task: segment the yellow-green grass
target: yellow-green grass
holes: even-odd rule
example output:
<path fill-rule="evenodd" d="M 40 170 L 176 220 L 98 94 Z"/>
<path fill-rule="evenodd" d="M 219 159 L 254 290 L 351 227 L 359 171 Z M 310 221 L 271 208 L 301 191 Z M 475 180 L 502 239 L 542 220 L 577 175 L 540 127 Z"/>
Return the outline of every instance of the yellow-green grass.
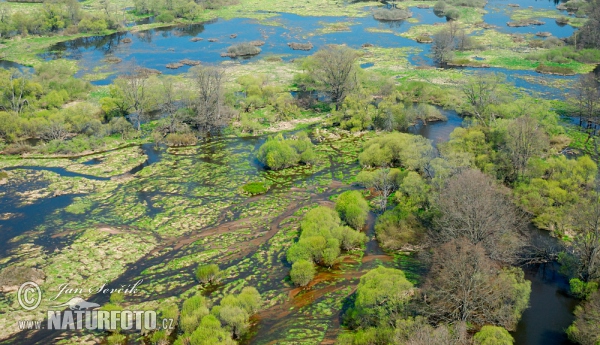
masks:
<path fill-rule="evenodd" d="M 543 19 L 541 18 L 557 19 L 563 17 L 567 17 L 570 19 L 568 24 L 574 27 L 581 27 L 585 23 L 586 19 L 567 16 L 563 13 L 557 10 L 528 9 L 518 9 L 511 12 L 510 16 L 511 20 L 516 21 L 523 21 L 533 19 Z"/>

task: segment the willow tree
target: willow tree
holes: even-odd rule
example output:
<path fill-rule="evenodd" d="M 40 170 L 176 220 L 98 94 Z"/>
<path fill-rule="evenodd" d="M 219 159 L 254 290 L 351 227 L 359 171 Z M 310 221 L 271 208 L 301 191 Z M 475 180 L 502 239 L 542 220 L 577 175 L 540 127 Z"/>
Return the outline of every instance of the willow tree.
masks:
<path fill-rule="evenodd" d="M 358 56 L 356 52 L 346 46 L 329 45 L 322 48 L 312 56 L 312 63 L 310 69 L 310 74 L 317 83 L 317 86 L 330 94 L 332 102 L 336 103 L 336 109 L 339 109 L 339 107 L 349 93 L 357 87 L 357 62 Z"/>

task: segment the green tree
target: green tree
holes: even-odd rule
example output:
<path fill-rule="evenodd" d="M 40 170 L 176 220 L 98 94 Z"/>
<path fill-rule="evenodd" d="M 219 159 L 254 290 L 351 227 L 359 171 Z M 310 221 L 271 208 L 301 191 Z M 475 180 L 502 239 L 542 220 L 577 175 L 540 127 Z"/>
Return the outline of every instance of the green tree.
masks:
<path fill-rule="evenodd" d="M 480 345 L 511 345 L 514 343 L 514 339 L 507 330 L 501 327 L 486 325 L 481 328 L 481 330 L 474 335 L 474 340 L 475 344 Z"/>
<path fill-rule="evenodd" d="M 414 293 L 413 284 L 408 281 L 402 271 L 396 269 L 381 266 L 368 272 L 362 277 L 358 285 L 354 307 L 350 314 L 354 322 L 361 327 L 383 325 L 394 326 L 397 321 L 405 316 L 406 306 L 411 299 Z"/>
<path fill-rule="evenodd" d="M 206 284 L 212 284 L 217 283 L 221 280 L 222 276 L 219 267 L 215 264 L 207 264 L 203 265 L 199 265 L 196 271 L 196 277 L 201 283 Z"/>
<path fill-rule="evenodd" d="M 339 195 L 336 201 L 335 209 L 343 220 L 354 229 L 359 230 L 365 225 L 368 215 L 369 207 L 367 202 L 359 191 L 348 191 Z"/>
<path fill-rule="evenodd" d="M 290 273 L 291 279 L 294 284 L 301 286 L 306 286 L 313 279 L 316 272 L 314 266 L 310 261 L 304 260 L 297 260 L 292 266 Z"/>

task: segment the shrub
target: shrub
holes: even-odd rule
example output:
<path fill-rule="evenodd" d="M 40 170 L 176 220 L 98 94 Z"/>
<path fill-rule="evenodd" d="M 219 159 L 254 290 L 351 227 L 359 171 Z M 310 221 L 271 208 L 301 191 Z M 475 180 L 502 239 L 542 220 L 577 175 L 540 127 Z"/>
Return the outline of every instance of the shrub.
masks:
<path fill-rule="evenodd" d="M 107 342 L 107 344 L 112 345 L 122 345 L 126 344 L 126 339 L 125 335 L 119 334 L 120 333 L 116 333 L 111 335 L 106 338 Z"/>
<path fill-rule="evenodd" d="M 409 10 L 396 8 L 392 9 L 379 8 L 373 11 L 374 19 L 378 20 L 389 21 L 395 21 L 404 20 L 409 18 L 413 15 Z"/>
<path fill-rule="evenodd" d="M 300 163 L 311 164 L 315 162 L 316 156 L 313 150 L 313 145 L 306 135 L 295 140 L 291 139 L 284 139 L 281 134 L 277 136 L 269 138 L 259 149 L 258 154 L 258 159 L 269 168 L 273 170 L 278 170 L 297 165 Z"/>
<path fill-rule="evenodd" d="M 191 146 L 197 144 L 197 139 L 195 135 L 191 133 L 171 133 L 166 136 L 165 140 L 167 145 L 172 147 Z"/>
<path fill-rule="evenodd" d="M 347 191 L 338 196 L 335 207 L 336 211 L 340 214 L 341 219 L 345 221 L 348 225 L 357 230 L 361 229 L 367 220 L 369 208 L 368 204 L 360 192 L 356 191 Z"/>
<path fill-rule="evenodd" d="M 417 242 L 423 232 L 415 216 L 411 215 L 401 204 L 392 210 L 388 210 L 378 217 L 375 228 L 377 239 L 384 250 L 398 250 L 405 246 L 405 245 Z"/>
<path fill-rule="evenodd" d="M 373 326 L 395 324 L 396 319 L 400 317 L 405 307 L 413 295 L 413 284 L 406 279 L 403 271 L 391 268 L 380 266 L 362 276 L 357 288 L 354 306 L 349 312 L 349 316 L 355 325 L 364 327 Z"/>
<path fill-rule="evenodd" d="M 206 283 L 210 284 L 217 283 L 221 280 L 222 276 L 218 265 L 214 264 L 208 264 L 204 265 L 199 265 L 196 271 L 196 276 L 198 280 L 202 283 L 206 284 Z"/>
<path fill-rule="evenodd" d="M 250 56 L 259 54 L 261 52 L 260 48 L 252 44 L 248 43 L 242 43 L 236 45 L 230 46 L 227 50 L 227 52 L 228 56 L 232 57 L 243 56 Z"/>
<path fill-rule="evenodd" d="M 311 210 L 306 214 L 301 222 L 301 233 L 299 241 L 291 246 L 287 252 L 287 260 L 292 263 L 302 260 L 321 264 L 327 266 L 331 266 L 340 254 L 341 250 L 351 250 L 359 247 L 366 242 L 366 236 L 362 233 L 341 225 L 341 219 L 336 211 L 327 207 L 322 206 Z"/>
<path fill-rule="evenodd" d="M 243 192 L 248 194 L 252 196 L 266 193 L 269 189 L 269 185 L 264 182 L 251 182 L 242 186 L 242 188 Z"/>
<path fill-rule="evenodd" d="M 482 327 L 480 331 L 474 335 L 474 343 L 477 345 L 511 345 L 514 343 L 514 339 L 507 330 L 501 327 L 487 325 Z"/>
<path fill-rule="evenodd" d="M 314 278 L 315 272 L 314 264 L 306 260 L 299 260 L 293 264 L 290 272 L 290 276 L 293 283 L 300 286 L 305 286 Z"/>
<path fill-rule="evenodd" d="M 175 18 L 173 14 L 172 13 L 167 11 L 168 12 L 163 12 L 161 13 L 157 16 L 155 18 L 157 22 L 168 23 L 174 21 Z"/>
<path fill-rule="evenodd" d="M 586 299 L 590 296 L 595 292 L 598 291 L 598 282 L 584 282 L 577 278 L 574 278 L 569 281 L 570 285 L 571 293 L 578 298 L 582 299 Z"/>
<path fill-rule="evenodd" d="M 568 67 L 558 66 L 549 66 L 542 63 L 540 63 L 536 70 L 539 73 L 549 74 L 568 75 L 574 75 L 575 73 L 573 69 Z"/>
<path fill-rule="evenodd" d="M 411 170 L 422 170 L 431 159 L 433 154 L 433 147 L 428 139 L 415 135 L 403 133 L 391 133 L 373 139 L 365 143 L 363 152 L 359 156 L 359 161 L 362 166 L 367 167 L 394 166 L 402 166 Z"/>

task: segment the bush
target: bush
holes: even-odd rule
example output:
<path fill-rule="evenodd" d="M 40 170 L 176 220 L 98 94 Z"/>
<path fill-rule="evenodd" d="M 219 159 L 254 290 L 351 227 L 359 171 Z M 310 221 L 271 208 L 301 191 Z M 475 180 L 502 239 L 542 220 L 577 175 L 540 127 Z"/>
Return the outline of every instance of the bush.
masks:
<path fill-rule="evenodd" d="M 362 233 L 341 225 L 341 220 L 336 211 L 326 207 L 322 206 L 313 209 L 306 213 L 301 222 L 301 233 L 299 241 L 291 246 L 287 252 L 287 260 L 292 263 L 302 260 L 321 264 L 327 266 L 332 266 L 342 250 L 351 250 L 359 247 L 366 242 L 366 236 Z"/>
<path fill-rule="evenodd" d="M 316 159 L 316 156 L 313 150 L 314 146 L 306 136 L 299 138 L 295 140 L 291 139 L 284 139 L 281 134 L 277 136 L 269 138 L 259 149 L 258 154 L 258 159 L 269 168 L 273 170 L 278 170 L 297 165 L 298 163 L 310 164 L 314 163 Z"/>
<path fill-rule="evenodd" d="M 549 74 L 568 75 L 573 75 L 576 73 L 575 72 L 572 68 L 560 66 L 549 66 L 542 63 L 540 63 L 536 70 L 539 73 Z"/>
<path fill-rule="evenodd" d="M 191 133 L 171 133 L 166 136 L 165 140 L 167 145 L 173 147 L 189 146 L 196 145 L 197 139 L 195 135 Z"/>
<path fill-rule="evenodd" d="M 290 276 L 293 283 L 300 286 L 305 286 L 314 278 L 315 272 L 314 264 L 306 260 L 299 260 L 293 264 L 290 272 Z"/>
<path fill-rule="evenodd" d="M 362 327 L 395 324 L 402 314 L 404 309 L 413 295 L 413 284 L 406 279 L 403 271 L 391 268 L 380 266 L 362 276 L 357 288 L 354 306 L 349 312 L 349 319 L 357 326 Z"/>
<path fill-rule="evenodd" d="M 198 280 L 202 283 L 206 284 L 206 283 L 210 284 L 217 283 L 221 280 L 222 276 L 219 268 L 217 264 L 208 264 L 204 265 L 199 265 L 196 271 L 196 276 Z"/>
<path fill-rule="evenodd" d="M 396 8 L 392 9 L 379 8 L 373 11 L 374 19 L 378 20 L 389 21 L 397 21 L 404 20 L 409 18 L 413 15 L 409 10 Z"/>
<path fill-rule="evenodd" d="M 598 291 L 598 282 L 584 282 L 577 278 L 574 278 L 569 281 L 570 285 L 571 293 L 578 298 L 582 299 L 586 299 L 590 296 L 595 292 Z"/>
<path fill-rule="evenodd" d="M 269 185 L 267 183 L 263 182 L 252 182 L 244 185 L 242 187 L 243 192 L 252 196 L 266 193 L 269 189 Z"/>
<path fill-rule="evenodd" d="M 163 12 L 156 16 L 155 18 L 157 22 L 168 23 L 174 21 L 175 17 L 174 16 L 171 12 Z"/>
<path fill-rule="evenodd" d="M 403 133 L 390 133 L 371 140 L 365 143 L 363 152 L 359 156 L 359 162 L 364 167 L 401 166 L 411 170 L 423 170 L 426 164 L 432 159 L 433 151 L 433 147 L 428 139 L 415 135 Z"/>
<path fill-rule="evenodd" d="M 417 242 L 423 232 L 417 219 L 405 209 L 402 205 L 399 205 L 392 210 L 388 210 L 378 217 L 375 228 L 377 239 L 382 248 L 389 251 L 398 250 L 404 247 L 405 245 Z"/>
<path fill-rule="evenodd" d="M 369 209 L 369 205 L 360 192 L 356 191 L 347 191 L 338 196 L 335 207 L 336 211 L 340 214 L 341 219 L 345 221 L 348 225 L 357 230 L 359 230 L 365 225 L 368 215 Z"/>
<path fill-rule="evenodd" d="M 230 46 L 227 50 L 227 55 L 231 57 L 244 56 L 250 56 L 259 54 L 262 50 L 258 47 L 249 43 L 242 43 L 236 45 Z"/>
<path fill-rule="evenodd" d="M 474 343 L 477 345 L 511 345 L 514 343 L 514 339 L 507 330 L 501 327 L 487 325 L 482 327 L 480 331 L 474 335 Z"/>

